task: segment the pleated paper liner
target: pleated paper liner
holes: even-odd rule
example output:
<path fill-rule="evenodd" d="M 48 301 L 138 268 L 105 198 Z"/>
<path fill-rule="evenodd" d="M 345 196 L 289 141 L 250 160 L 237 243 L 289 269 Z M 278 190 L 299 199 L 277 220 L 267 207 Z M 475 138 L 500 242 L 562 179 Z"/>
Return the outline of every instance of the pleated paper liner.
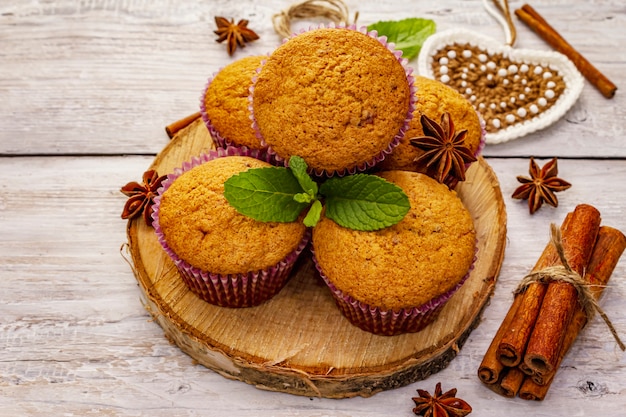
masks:
<path fill-rule="evenodd" d="M 202 301 L 187 288 L 178 272 L 159 244 L 153 229 L 145 225 L 142 219 L 129 221 L 127 230 L 130 254 L 145 306 L 168 338 L 184 352 L 206 367 L 228 378 L 242 381 L 264 389 L 301 395 L 334 398 L 369 396 L 381 391 L 406 385 L 425 378 L 447 366 L 459 351 L 472 330 L 478 325 L 482 311 L 494 290 L 504 254 L 506 234 L 506 212 L 497 178 L 484 159 L 480 158 L 467 172 L 467 181 L 458 186 L 457 191 L 472 215 L 477 232 L 478 256 L 473 270 L 463 286 L 444 307 L 435 321 L 419 332 L 392 336 L 377 336 L 352 325 L 342 316 L 329 291 L 319 278 L 310 257 L 304 256 L 295 267 L 290 280 L 279 294 L 257 307 L 238 309 L 217 307 Z M 156 158 L 152 165 L 162 175 L 172 171 L 184 161 L 213 147 L 212 140 L 202 120 L 197 120 L 178 133 Z"/>

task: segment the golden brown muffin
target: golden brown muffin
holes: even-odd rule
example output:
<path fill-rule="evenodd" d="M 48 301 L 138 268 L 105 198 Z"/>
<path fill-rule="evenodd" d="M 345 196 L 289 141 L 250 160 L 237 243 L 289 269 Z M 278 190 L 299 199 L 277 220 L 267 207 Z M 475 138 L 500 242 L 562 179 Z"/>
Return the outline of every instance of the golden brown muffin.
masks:
<path fill-rule="evenodd" d="M 417 99 L 414 112 L 407 131 L 397 147 L 376 167 L 382 170 L 407 170 L 425 173 L 425 167 L 418 167 L 413 161 L 424 152 L 410 144 L 410 138 L 425 136 L 420 121 L 422 113 L 439 124 L 442 115 L 448 111 L 457 131 L 468 130 L 465 140 L 465 146 L 469 148 L 472 154 L 476 155 L 480 148 L 483 140 L 483 131 L 480 118 L 472 105 L 468 100 L 455 90 L 439 81 L 416 75 L 415 82 Z"/>
<path fill-rule="evenodd" d="M 201 105 L 202 117 L 219 147 L 224 147 L 224 142 L 239 146 L 245 146 L 252 149 L 262 149 L 261 143 L 252 127 L 249 108 L 249 89 L 252 84 L 252 79 L 265 56 L 250 56 L 238 60 L 221 69 L 210 82 L 207 86 Z"/>
<path fill-rule="evenodd" d="M 234 174 L 253 168 L 271 166 L 267 163 L 247 156 L 230 156 L 215 159 L 186 171 L 172 183 L 162 195 L 158 215 L 160 229 L 170 249 L 181 259 L 196 268 L 216 274 L 236 274 L 260 270 L 273 266 L 295 250 L 303 239 L 306 228 L 301 222 L 281 223 L 268 223 L 260 222 L 239 213 L 228 203 L 223 194 L 225 181 Z"/>
<path fill-rule="evenodd" d="M 474 260 L 476 237 L 471 216 L 455 192 L 426 175 L 405 171 L 388 171 L 380 174 L 383 178 L 400 186 L 410 199 L 411 207 L 404 219 L 395 225 L 378 231 L 366 232 L 343 228 L 324 216 L 314 229 L 312 239 L 316 260 L 323 274 L 338 290 L 360 302 L 379 309 L 396 311 L 420 306 L 451 291 L 467 274 Z"/>
<path fill-rule="evenodd" d="M 398 137 L 402 135 L 412 108 L 412 76 L 408 76 L 402 63 L 381 41 L 364 33 L 346 28 L 323 28 L 302 33 L 290 39 L 274 51 L 263 66 L 254 85 L 252 106 L 255 122 L 263 139 L 279 157 L 286 160 L 293 155 L 300 155 L 315 172 L 333 173 L 366 168 L 367 164 L 373 165 L 397 143 Z"/>

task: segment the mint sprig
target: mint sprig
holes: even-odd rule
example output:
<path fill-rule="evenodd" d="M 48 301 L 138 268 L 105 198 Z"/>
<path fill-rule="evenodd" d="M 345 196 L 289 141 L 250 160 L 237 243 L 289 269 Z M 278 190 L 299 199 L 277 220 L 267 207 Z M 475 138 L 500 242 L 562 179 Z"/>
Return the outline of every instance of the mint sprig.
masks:
<path fill-rule="evenodd" d="M 325 206 L 326 216 L 342 226 L 356 230 L 369 231 L 378 230 L 392 225 L 400 221 L 409 210 L 410 204 L 406 195 L 398 186 L 374 175 L 360 174 L 330 178 L 320 186 L 308 175 L 306 162 L 298 156 L 292 156 L 289 161 L 289 168 L 278 167 L 256 168 L 234 175 L 226 181 L 224 195 L 228 202 L 239 212 L 254 219 L 265 222 L 294 222 L 307 207 L 308 211 L 303 221 L 307 227 L 315 227 Z"/>
<path fill-rule="evenodd" d="M 409 18 L 398 21 L 380 21 L 370 25 L 367 27 L 368 31 L 376 30 L 379 36 L 386 36 L 388 41 L 395 44 L 395 48 L 403 51 L 403 57 L 410 60 L 416 57 L 419 53 L 426 38 L 435 33 L 436 29 L 436 25 L 433 20 L 421 18 Z"/>
<path fill-rule="evenodd" d="M 321 192 L 326 197 L 326 216 L 342 226 L 357 230 L 375 230 L 384 228 L 399 222 L 403 218 L 410 208 L 410 204 L 406 195 L 400 187 L 379 177 L 365 174 L 358 174 L 339 178 L 331 178 L 322 185 Z"/>
<path fill-rule="evenodd" d="M 265 167 L 252 169 L 232 176 L 224 183 L 224 195 L 228 202 L 240 213 L 263 222 L 291 222 L 296 220 L 301 212 L 308 206 L 309 202 L 297 201 L 295 196 L 303 193 L 303 189 L 291 171 L 286 168 L 278 167 Z"/>

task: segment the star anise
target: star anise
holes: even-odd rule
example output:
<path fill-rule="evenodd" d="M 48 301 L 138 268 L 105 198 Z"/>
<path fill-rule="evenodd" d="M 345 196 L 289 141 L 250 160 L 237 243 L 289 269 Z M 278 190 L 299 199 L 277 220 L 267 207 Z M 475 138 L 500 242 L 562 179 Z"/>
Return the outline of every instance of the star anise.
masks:
<path fill-rule="evenodd" d="M 147 225 L 151 226 L 152 222 L 152 208 L 157 191 L 167 176 L 158 176 L 157 170 L 148 170 L 143 175 L 143 184 L 134 181 L 127 184 L 120 189 L 122 193 L 129 197 L 125 204 L 122 215 L 122 219 L 131 219 L 136 217 L 143 213 L 143 217 Z"/>
<path fill-rule="evenodd" d="M 428 173 L 442 184 L 450 174 L 455 180 L 464 181 L 465 175 L 466 165 L 477 160 L 464 142 L 468 130 L 463 130 L 459 132 L 455 132 L 454 124 L 448 112 L 445 112 L 441 117 L 441 123 L 439 124 L 425 115 L 421 116 L 420 120 L 423 130 L 425 136 L 410 139 L 410 144 L 424 151 L 424 153 L 415 159 L 416 164 L 420 165 L 425 164 Z"/>
<path fill-rule="evenodd" d="M 557 158 L 553 158 L 540 169 L 533 157 L 531 157 L 529 171 L 531 177 L 517 176 L 517 180 L 522 184 L 513 193 L 512 198 L 519 199 L 528 199 L 528 204 L 531 215 L 537 211 L 542 205 L 545 202 L 554 207 L 558 207 L 558 200 L 554 193 L 565 190 L 571 187 L 570 183 L 562 179 L 557 177 L 558 171 L 557 162 Z"/>
<path fill-rule="evenodd" d="M 462 417 L 468 415 L 472 410 L 471 406 L 463 400 L 455 397 L 458 389 L 454 388 L 442 394 L 441 383 L 437 383 L 433 396 L 425 390 L 417 389 L 419 397 L 412 398 L 416 405 L 412 411 L 417 415 L 421 415 L 425 417 Z"/>
<path fill-rule="evenodd" d="M 259 39 L 259 36 L 253 31 L 247 27 L 249 21 L 245 19 L 239 20 L 237 24 L 234 23 L 234 19 L 228 20 L 223 17 L 214 17 L 218 28 L 214 33 L 219 35 L 217 42 L 222 43 L 225 39 L 227 42 L 227 47 L 228 53 L 232 56 L 238 46 L 244 47 L 245 43 Z"/>

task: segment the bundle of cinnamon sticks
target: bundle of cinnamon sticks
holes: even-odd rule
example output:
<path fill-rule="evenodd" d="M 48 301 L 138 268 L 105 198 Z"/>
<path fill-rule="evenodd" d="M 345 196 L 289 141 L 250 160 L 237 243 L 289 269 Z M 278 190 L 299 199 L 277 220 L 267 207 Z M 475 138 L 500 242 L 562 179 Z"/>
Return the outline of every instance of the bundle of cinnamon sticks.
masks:
<path fill-rule="evenodd" d="M 571 283 L 558 279 L 533 280 L 516 294 L 511 306 L 487 351 L 478 370 L 479 379 L 495 392 L 508 397 L 518 396 L 528 400 L 543 400 L 563 359 L 581 330 L 588 321 L 588 309 L 580 303 L 578 291 Z M 544 272 L 565 269 L 558 252 L 559 249 L 570 272 L 575 272 L 587 286 L 590 302 L 599 299 L 619 259 L 626 248 L 626 236 L 618 230 L 608 226 L 601 226 L 600 212 L 591 205 L 581 204 L 566 216 L 560 228 L 560 241 L 558 246 L 552 241 L 548 243 L 530 275 L 540 275 Z"/>

